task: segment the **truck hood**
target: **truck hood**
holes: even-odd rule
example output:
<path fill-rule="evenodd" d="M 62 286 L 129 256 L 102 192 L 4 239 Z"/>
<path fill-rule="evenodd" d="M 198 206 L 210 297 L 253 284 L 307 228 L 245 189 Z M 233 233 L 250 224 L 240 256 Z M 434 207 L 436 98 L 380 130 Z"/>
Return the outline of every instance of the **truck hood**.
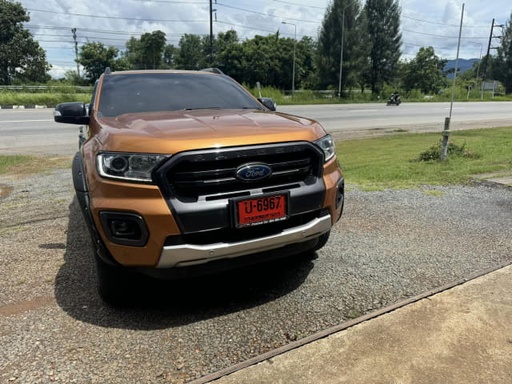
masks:
<path fill-rule="evenodd" d="M 104 148 L 113 151 L 153 153 L 176 153 L 184 150 L 258 144 L 277 142 L 304 141 L 312 141 L 323 137 L 326 133 L 319 123 L 313 120 L 291 115 L 275 112 L 252 110 L 210 110 L 202 110 L 124 114 L 117 117 L 103 118 L 98 119 L 101 129 L 97 137 Z"/>

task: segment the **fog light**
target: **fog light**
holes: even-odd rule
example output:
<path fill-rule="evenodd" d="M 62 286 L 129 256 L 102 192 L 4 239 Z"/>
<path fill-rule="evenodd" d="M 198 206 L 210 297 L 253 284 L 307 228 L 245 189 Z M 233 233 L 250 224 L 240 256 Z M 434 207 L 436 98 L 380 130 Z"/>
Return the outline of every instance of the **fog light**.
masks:
<path fill-rule="evenodd" d="M 140 238 L 140 231 L 137 225 L 133 221 L 115 220 L 110 220 L 109 223 L 112 235 L 119 238 L 128 238 L 135 239 Z"/>
<path fill-rule="evenodd" d="M 117 244 L 135 246 L 143 246 L 147 243 L 148 233 L 146 225 L 141 216 L 131 213 L 108 212 L 100 212 L 100 217 L 104 231 L 110 241 Z"/>

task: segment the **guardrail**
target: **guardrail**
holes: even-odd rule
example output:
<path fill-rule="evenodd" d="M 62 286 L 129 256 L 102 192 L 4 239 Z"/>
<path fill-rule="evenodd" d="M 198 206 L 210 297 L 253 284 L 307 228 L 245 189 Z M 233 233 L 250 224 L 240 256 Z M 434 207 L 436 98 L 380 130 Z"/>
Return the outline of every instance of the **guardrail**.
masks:
<path fill-rule="evenodd" d="M 0 85 L 0 91 L 4 90 L 21 91 L 45 91 L 64 90 L 68 90 L 72 92 L 79 92 L 88 93 L 92 92 L 93 86 L 64 86 L 66 85 L 58 86 L 40 86 L 18 85 Z"/>

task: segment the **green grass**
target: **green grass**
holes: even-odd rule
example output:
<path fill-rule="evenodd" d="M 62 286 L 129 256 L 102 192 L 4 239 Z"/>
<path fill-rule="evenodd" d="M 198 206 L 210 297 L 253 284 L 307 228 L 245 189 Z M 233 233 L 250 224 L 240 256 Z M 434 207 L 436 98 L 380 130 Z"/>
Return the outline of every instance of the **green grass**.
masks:
<path fill-rule="evenodd" d="M 476 156 L 472 158 L 466 158 L 451 156 L 445 162 L 437 161 L 422 162 L 417 160 L 420 154 L 440 142 L 442 132 L 429 134 L 402 134 L 370 139 L 337 142 L 337 152 L 348 183 L 356 185 L 362 189 L 369 190 L 416 188 L 425 185 L 436 185 L 465 184 L 470 182 L 473 176 L 477 174 L 507 170 L 512 171 L 512 128 L 507 128 L 458 131 L 452 133 L 450 142 L 463 146 Z"/>
<path fill-rule="evenodd" d="M 11 92 L 4 92 L 0 92 L 0 105 L 45 105 L 49 107 L 53 107 L 59 103 L 66 102 L 79 101 L 89 103 L 92 95 L 85 93 L 33 93 Z"/>
<path fill-rule="evenodd" d="M 33 157 L 20 155 L 6 156 L 2 155 L 0 158 L 0 175 L 3 174 L 10 173 L 14 169 L 23 165 L 31 161 Z"/>
<path fill-rule="evenodd" d="M 0 175 L 24 175 L 44 172 L 52 169 L 67 168 L 71 166 L 71 157 L 41 157 L 21 155 L 0 155 Z"/>
<path fill-rule="evenodd" d="M 446 161 L 418 161 L 420 155 L 441 141 L 442 133 L 416 134 L 401 133 L 377 138 L 337 142 L 337 153 L 344 172 L 347 183 L 368 191 L 373 190 L 415 188 L 430 185 L 466 184 L 472 181 L 472 177 L 477 174 L 501 171 L 512 171 L 512 127 L 507 128 L 483 129 L 452 132 L 450 142 L 464 148 L 473 155 L 469 158 L 450 155 Z M 28 174 L 42 172 L 52 169 L 70 167 L 71 157 L 47 158 L 24 156 L 0 156 L 0 175 L 9 174 Z"/>

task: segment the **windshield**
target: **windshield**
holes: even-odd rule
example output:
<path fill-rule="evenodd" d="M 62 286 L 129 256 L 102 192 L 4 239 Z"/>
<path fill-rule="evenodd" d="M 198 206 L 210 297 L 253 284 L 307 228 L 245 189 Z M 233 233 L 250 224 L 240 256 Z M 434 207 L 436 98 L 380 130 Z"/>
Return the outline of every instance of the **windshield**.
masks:
<path fill-rule="evenodd" d="M 226 76 L 206 74 L 168 73 L 144 73 L 140 74 L 125 74 L 106 76 L 103 82 L 99 110 L 100 116 L 113 117 L 128 113 L 206 109 L 263 109 L 261 105 L 244 90 L 238 83 Z"/>

